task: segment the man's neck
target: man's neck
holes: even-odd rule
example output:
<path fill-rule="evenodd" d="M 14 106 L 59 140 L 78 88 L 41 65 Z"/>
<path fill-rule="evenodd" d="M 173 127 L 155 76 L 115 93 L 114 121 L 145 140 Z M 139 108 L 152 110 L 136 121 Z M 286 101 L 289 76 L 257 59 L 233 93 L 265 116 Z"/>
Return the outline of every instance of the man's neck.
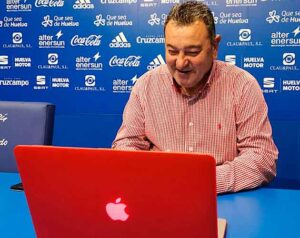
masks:
<path fill-rule="evenodd" d="M 211 73 L 212 67 L 212 65 L 209 71 L 208 71 L 195 87 L 191 88 L 187 88 L 181 87 L 177 84 L 179 87 L 181 94 L 182 94 L 186 96 L 191 97 L 198 94 L 199 93 L 204 89 L 209 79 Z M 175 83 L 177 82 L 174 79 Z"/>

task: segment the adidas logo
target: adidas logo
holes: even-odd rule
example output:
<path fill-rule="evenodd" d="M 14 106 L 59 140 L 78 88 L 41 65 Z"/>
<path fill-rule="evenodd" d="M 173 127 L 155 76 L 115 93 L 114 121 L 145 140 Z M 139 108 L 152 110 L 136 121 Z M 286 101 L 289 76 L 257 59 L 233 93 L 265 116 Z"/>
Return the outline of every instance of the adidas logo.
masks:
<path fill-rule="evenodd" d="M 148 71 L 149 70 L 153 69 L 163 64 L 166 64 L 161 54 L 158 54 L 160 55 L 156 55 L 158 56 L 152 60 L 147 67 Z"/>
<path fill-rule="evenodd" d="M 91 0 L 76 0 L 73 6 L 73 9 L 94 9 L 94 4 L 91 3 Z"/>
<path fill-rule="evenodd" d="M 129 48 L 131 47 L 131 43 L 128 42 L 123 32 L 120 32 L 112 41 L 109 45 L 109 47 L 114 48 Z"/>

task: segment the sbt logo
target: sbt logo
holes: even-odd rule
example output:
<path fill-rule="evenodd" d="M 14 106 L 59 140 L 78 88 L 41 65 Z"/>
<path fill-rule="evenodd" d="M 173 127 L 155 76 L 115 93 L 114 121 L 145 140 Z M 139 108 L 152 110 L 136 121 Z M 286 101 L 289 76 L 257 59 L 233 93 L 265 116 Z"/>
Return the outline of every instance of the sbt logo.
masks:
<path fill-rule="evenodd" d="M 236 65 L 236 55 L 226 55 L 225 58 L 225 62 L 226 62 L 232 65 Z"/>
<path fill-rule="evenodd" d="M 92 87 L 96 85 L 96 79 L 95 75 L 86 75 L 85 78 L 85 86 L 90 87 Z"/>
<path fill-rule="evenodd" d="M 275 78 L 273 77 L 265 77 L 263 80 L 263 90 L 262 88 L 263 93 L 278 93 L 279 91 L 275 84 Z"/>
<path fill-rule="evenodd" d="M 274 88 L 275 84 L 275 79 L 270 77 L 267 77 L 263 79 L 263 87 L 269 89 L 270 89 Z"/>
<path fill-rule="evenodd" d="M 36 84 L 39 85 L 45 85 L 46 83 L 46 76 L 42 75 L 37 75 L 36 78 Z"/>
<path fill-rule="evenodd" d="M 296 59 L 295 60 L 295 56 L 296 58 L 295 53 L 284 53 L 283 56 L 283 65 L 292 66 L 290 65 L 295 65 L 295 61 Z"/>

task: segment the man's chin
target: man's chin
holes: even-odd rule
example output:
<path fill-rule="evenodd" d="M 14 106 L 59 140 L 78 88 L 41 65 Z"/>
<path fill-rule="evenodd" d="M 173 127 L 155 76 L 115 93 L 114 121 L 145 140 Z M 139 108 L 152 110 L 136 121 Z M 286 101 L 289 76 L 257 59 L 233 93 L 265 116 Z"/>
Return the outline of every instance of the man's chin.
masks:
<path fill-rule="evenodd" d="M 176 78 L 178 82 L 185 82 L 190 81 L 191 76 L 190 73 L 176 73 L 175 76 L 175 80 Z"/>

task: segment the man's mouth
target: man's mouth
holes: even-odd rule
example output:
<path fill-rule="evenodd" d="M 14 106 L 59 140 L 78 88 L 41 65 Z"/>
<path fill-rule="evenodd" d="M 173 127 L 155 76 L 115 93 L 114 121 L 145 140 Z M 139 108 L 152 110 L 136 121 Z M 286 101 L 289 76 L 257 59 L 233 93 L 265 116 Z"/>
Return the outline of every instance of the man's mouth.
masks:
<path fill-rule="evenodd" d="M 177 69 L 178 72 L 183 74 L 187 74 L 188 73 L 192 71 L 190 70 L 181 70 Z"/>

